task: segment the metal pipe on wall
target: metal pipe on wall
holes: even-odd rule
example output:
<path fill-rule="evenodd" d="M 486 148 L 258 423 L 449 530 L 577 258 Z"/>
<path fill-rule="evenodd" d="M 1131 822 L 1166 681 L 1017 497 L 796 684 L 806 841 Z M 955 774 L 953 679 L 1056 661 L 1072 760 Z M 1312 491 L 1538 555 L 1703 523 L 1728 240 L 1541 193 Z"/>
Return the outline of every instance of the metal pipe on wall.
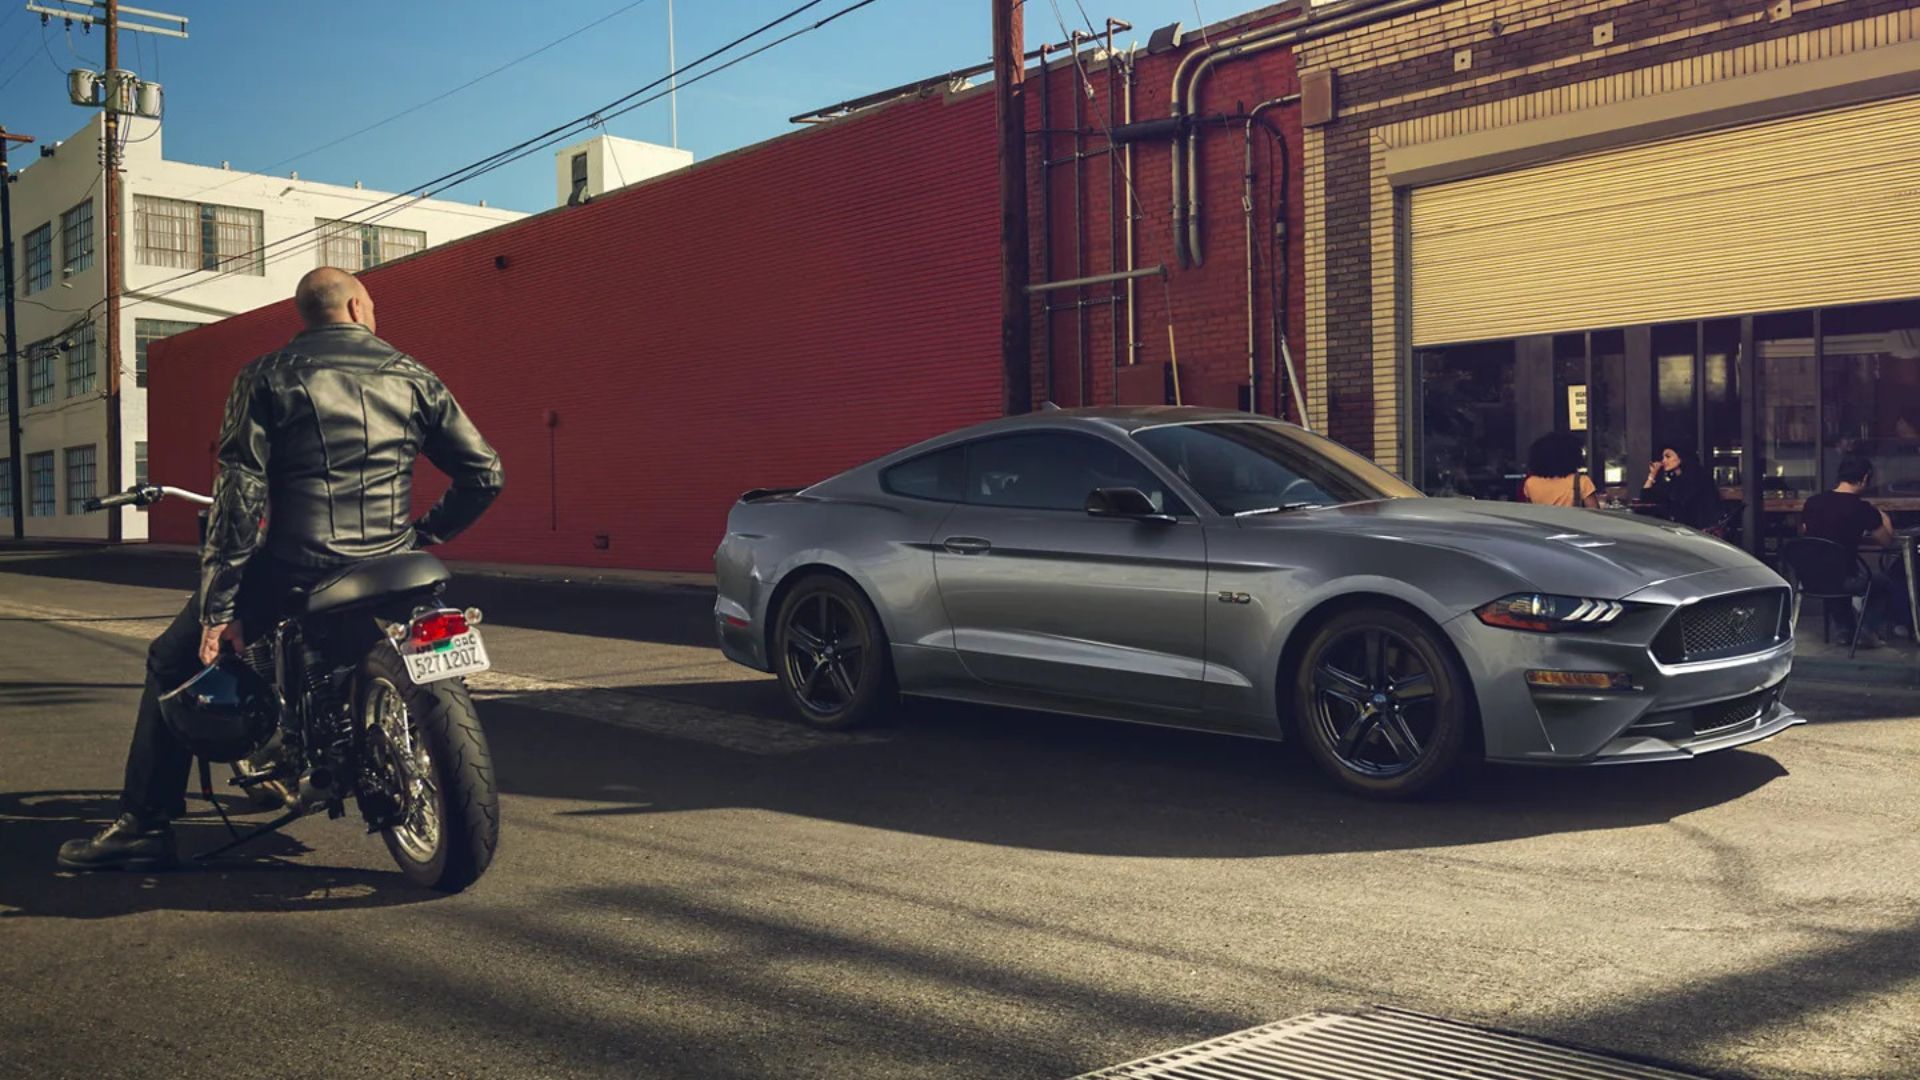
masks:
<path fill-rule="evenodd" d="M 1281 24 L 1265 27 L 1204 45 L 1182 58 L 1171 82 L 1169 118 L 1181 123 L 1170 156 L 1174 243 L 1178 266 L 1201 265 L 1198 191 L 1199 129 L 1187 121 L 1198 112 L 1200 86 L 1206 74 L 1219 64 L 1275 48 L 1374 23 L 1436 5 L 1445 0 L 1392 0 L 1354 12 L 1316 19 L 1307 13 Z M 1183 148 L 1186 168 L 1182 172 Z"/>
<path fill-rule="evenodd" d="M 1039 47 L 1040 121 L 1040 234 L 1042 250 L 1042 281 L 1052 278 L 1051 198 L 1050 167 L 1053 136 L 1050 109 L 1050 93 L 1051 75 L 1047 59 L 1054 46 L 1043 44 Z M 1043 326 L 1041 367 L 1042 371 L 1042 385 L 1046 387 L 1048 401 L 1052 396 L 1053 364 L 1053 310 L 1050 300 L 1041 306 Z"/>
<path fill-rule="evenodd" d="M 1110 139 L 1107 149 L 1109 218 L 1109 270 L 1116 273 L 1120 271 L 1120 201 L 1122 194 L 1116 186 L 1116 155 Z M 1118 121 L 1118 62 L 1112 45 L 1115 29 L 1129 25 L 1110 17 L 1106 21 L 1107 105 L 1106 129 L 1110 132 Z M 1117 396 L 1117 376 L 1121 361 L 1119 295 L 1122 287 L 1117 283 L 1109 287 L 1109 367 L 1110 391 Z"/>
<path fill-rule="evenodd" d="M 1080 58 L 1080 44 L 1090 36 L 1076 30 L 1069 35 L 1069 47 L 1076 81 L 1075 85 L 1073 119 L 1074 156 L 1072 164 L 1073 180 L 1074 278 L 1086 277 L 1084 201 L 1083 181 L 1085 106 L 1085 97 L 1077 80 L 1083 71 Z M 1090 382 L 1087 323 L 1083 292 L 1076 288 L 1075 328 L 1076 350 L 1077 404 L 1084 407 L 1089 404 Z"/>
<path fill-rule="evenodd" d="M 1133 148 L 1130 142 L 1123 146 L 1123 176 L 1128 186 L 1128 200 L 1126 206 L 1125 245 L 1125 270 L 1132 271 L 1135 266 L 1136 209 L 1133 199 Z M 1139 348 L 1136 305 L 1137 295 L 1135 281 L 1129 277 L 1125 285 L 1126 303 L 1127 365 L 1137 364 Z M 1129 50 L 1124 76 L 1122 92 L 1123 124 L 1131 123 L 1133 111 L 1133 91 L 1137 45 Z"/>

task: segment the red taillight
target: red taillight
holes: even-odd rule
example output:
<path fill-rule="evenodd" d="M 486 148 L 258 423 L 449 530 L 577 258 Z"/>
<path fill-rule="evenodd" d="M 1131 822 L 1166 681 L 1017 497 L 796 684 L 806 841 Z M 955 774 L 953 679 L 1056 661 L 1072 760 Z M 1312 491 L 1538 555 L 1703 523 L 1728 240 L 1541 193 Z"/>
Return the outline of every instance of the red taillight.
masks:
<path fill-rule="evenodd" d="M 422 646 L 431 645 L 457 637 L 468 632 L 469 624 L 464 613 L 456 611 L 444 611 L 422 616 L 412 622 L 409 633 L 412 643 Z"/>

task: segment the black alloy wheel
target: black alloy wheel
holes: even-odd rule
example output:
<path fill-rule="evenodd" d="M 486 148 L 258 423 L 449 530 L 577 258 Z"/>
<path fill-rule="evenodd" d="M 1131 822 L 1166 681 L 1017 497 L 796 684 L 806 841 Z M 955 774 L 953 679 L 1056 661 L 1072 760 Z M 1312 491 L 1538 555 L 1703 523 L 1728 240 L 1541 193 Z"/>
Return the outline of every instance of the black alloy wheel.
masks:
<path fill-rule="evenodd" d="M 884 710 L 891 693 L 891 667 L 885 635 L 873 610 L 859 590 L 839 577 L 823 574 L 811 576 L 796 585 L 783 602 L 777 626 L 777 668 L 786 696 L 797 715 L 812 726 L 834 730 L 855 727 L 873 720 Z"/>
<path fill-rule="evenodd" d="M 1373 796 L 1405 799 L 1425 792 L 1459 772 L 1472 717 L 1457 662 L 1425 624 L 1401 612 L 1385 608 L 1364 608 L 1347 611 L 1322 626 L 1309 645 L 1299 677 L 1296 714 L 1304 740 L 1322 768 L 1350 789 Z"/>

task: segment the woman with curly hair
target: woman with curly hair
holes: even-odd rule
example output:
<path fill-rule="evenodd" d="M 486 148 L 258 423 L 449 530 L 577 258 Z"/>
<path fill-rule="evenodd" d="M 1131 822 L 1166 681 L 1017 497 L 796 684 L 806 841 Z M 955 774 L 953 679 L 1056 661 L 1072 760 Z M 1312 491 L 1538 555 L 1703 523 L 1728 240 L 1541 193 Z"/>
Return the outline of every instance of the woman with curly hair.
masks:
<path fill-rule="evenodd" d="M 1528 454 L 1527 474 L 1520 487 L 1519 500 L 1525 502 L 1553 506 L 1597 508 L 1599 504 L 1598 494 L 1591 479 L 1580 473 L 1582 444 L 1578 438 L 1568 433 L 1556 432 L 1542 436 L 1533 443 Z"/>

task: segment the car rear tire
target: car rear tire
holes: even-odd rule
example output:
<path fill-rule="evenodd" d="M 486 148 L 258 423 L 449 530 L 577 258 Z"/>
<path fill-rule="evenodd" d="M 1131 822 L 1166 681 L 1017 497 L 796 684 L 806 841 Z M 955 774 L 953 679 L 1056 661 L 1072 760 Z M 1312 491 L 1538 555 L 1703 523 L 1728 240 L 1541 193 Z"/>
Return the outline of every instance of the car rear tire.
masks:
<path fill-rule="evenodd" d="M 1476 757 L 1472 729 L 1477 720 L 1467 676 L 1440 633 L 1427 622 L 1392 607 L 1371 605 L 1342 611 L 1318 627 L 1305 648 L 1295 678 L 1293 726 L 1318 766 L 1348 791 L 1379 799 L 1410 799 L 1431 794 L 1463 779 Z"/>
<path fill-rule="evenodd" d="M 795 584 L 782 600 L 776 624 L 774 665 L 789 707 L 801 721 L 820 730 L 848 730 L 880 721 L 890 709 L 896 696 L 889 643 L 876 612 L 861 591 L 847 580 L 832 574 L 812 573 Z"/>

